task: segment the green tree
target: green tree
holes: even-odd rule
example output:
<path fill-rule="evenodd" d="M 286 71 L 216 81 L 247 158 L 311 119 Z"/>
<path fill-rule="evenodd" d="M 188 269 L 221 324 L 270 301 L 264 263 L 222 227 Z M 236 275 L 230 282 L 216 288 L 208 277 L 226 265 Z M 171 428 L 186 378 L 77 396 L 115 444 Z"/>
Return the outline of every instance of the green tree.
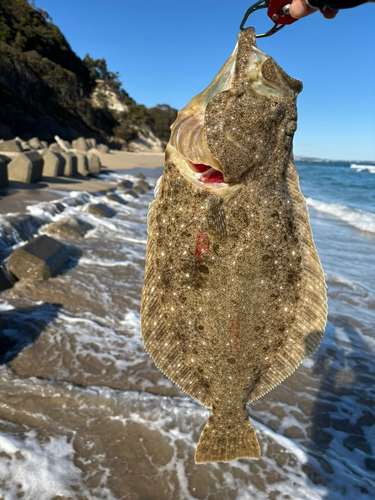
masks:
<path fill-rule="evenodd" d="M 158 138 L 165 143 L 169 142 L 170 132 L 170 127 L 176 119 L 177 115 L 177 110 L 173 108 L 166 104 L 161 104 L 147 110 L 148 112 L 149 118 L 146 123 L 150 126 L 153 131 Z"/>
<path fill-rule="evenodd" d="M 106 60 L 104 58 L 98 59 L 94 59 L 88 54 L 86 54 L 83 61 L 86 66 L 89 70 L 91 76 L 94 81 L 98 79 L 105 81 L 110 88 L 114 91 L 118 92 L 121 87 L 122 83 L 119 79 L 119 72 L 110 72 L 108 69 Z"/>

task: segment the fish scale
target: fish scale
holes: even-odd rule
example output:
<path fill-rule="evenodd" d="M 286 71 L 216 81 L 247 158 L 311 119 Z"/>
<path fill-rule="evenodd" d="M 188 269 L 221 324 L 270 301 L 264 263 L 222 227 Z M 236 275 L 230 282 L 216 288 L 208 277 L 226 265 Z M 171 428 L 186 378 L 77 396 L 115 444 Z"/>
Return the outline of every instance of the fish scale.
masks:
<path fill-rule="evenodd" d="M 300 82 L 291 78 L 269 57 L 256 47 L 254 30 L 249 28 L 240 33 L 236 49 L 210 86 L 180 111 L 172 130 L 171 139 L 166 151 L 166 162 L 157 197 L 150 206 L 149 213 L 145 277 L 142 297 L 141 328 L 144 345 L 161 371 L 186 393 L 212 410 L 202 433 L 195 454 L 196 463 L 234 460 L 240 458 L 260 458 L 260 448 L 245 405 L 262 396 L 293 372 L 305 357 L 314 353 L 319 346 L 324 330 L 327 312 L 324 276 L 312 237 L 305 200 L 300 192 L 292 154 L 292 141 L 296 120 L 296 97 L 302 86 Z M 223 181 L 210 183 L 196 177 L 197 156 L 204 161 L 198 164 L 202 172 L 205 166 L 218 172 Z"/>

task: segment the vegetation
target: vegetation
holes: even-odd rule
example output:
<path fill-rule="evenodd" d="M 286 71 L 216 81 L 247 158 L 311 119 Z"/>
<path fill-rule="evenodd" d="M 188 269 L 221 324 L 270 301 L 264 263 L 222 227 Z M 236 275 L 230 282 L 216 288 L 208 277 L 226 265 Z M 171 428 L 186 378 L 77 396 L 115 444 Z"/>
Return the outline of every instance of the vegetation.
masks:
<path fill-rule="evenodd" d="M 159 137 L 164 144 L 168 143 L 170 135 L 170 127 L 176 119 L 177 115 L 177 110 L 173 108 L 166 104 L 162 104 L 147 110 L 149 117 L 148 121 L 146 123 L 150 126 L 157 137 Z"/>
<path fill-rule="evenodd" d="M 108 71 L 107 64 L 105 58 L 93 60 L 87 53 L 83 61 L 90 73 L 90 78 L 92 86 L 95 86 L 97 80 L 99 79 L 105 82 L 111 90 L 118 93 L 122 84 L 119 80 L 119 73 L 115 71 L 115 73 Z"/>
<path fill-rule="evenodd" d="M 9 138 L 18 135 L 25 137 L 39 135 L 41 139 L 51 140 L 56 132 L 70 140 L 79 135 L 93 135 L 99 140 L 105 140 L 113 135 L 127 142 L 137 137 L 138 127 L 147 124 L 165 144 L 169 138 L 169 127 L 176 117 L 177 111 L 167 105 L 161 105 L 148 109 L 143 105 L 136 103 L 122 87 L 119 74 L 108 70 L 106 59 L 93 59 L 88 53 L 82 61 L 73 51 L 63 35 L 45 10 L 36 7 L 33 0 L 0 0 L 0 137 Z M 95 96 L 99 106 L 93 107 L 91 100 L 91 95 L 98 81 L 117 95 L 119 101 L 126 106 L 127 112 L 119 113 L 108 109 L 106 93 L 99 90 Z"/>
<path fill-rule="evenodd" d="M 85 86 L 89 83 L 89 72 L 83 62 L 73 51 L 58 27 L 51 22 L 48 14 L 42 9 L 38 9 L 29 4 L 26 0 L 0 0 L 0 41 L 7 44 L 21 52 L 36 51 L 43 57 L 50 60 L 63 68 L 75 73 L 78 80 Z"/>

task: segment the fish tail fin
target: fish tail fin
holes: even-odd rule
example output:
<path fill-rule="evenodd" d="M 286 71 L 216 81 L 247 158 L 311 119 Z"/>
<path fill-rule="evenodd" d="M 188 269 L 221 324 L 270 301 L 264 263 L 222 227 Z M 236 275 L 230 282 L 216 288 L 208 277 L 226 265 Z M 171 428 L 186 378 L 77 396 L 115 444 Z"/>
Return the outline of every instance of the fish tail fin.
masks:
<path fill-rule="evenodd" d="M 201 434 L 195 453 L 195 463 L 220 462 L 228 462 L 232 460 L 245 458 L 256 459 L 260 459 L 261 451 L 256 434 L 244 406 L 241 415 L 231 414 L 224 410 L 223 412 L 213 407 L 211 414 Z"/>

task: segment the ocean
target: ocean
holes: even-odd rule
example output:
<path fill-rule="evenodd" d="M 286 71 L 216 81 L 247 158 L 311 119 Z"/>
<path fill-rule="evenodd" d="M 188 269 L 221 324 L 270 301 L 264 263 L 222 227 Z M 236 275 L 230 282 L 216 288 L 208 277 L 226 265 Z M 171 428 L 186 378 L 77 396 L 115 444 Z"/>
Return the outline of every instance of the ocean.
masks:
<path fill-rule="evenodd" d="M 56 192 L 56 200 L 30 203 L 25 213 L 0 215 L 0 257 L 7 260 L 11 251 L 35 235 L 44 233 L 47 224 L 68 217 L 78 217 L 94 226 L 81 241 L 63 240 L 71 250 L 70 262 L 59 275 L 47 281 L 33 284 L 21 282 L 0 294 L 0 308 L 3 326 L 0 348 L 0 500 L 51 500 L 123 500 L 251 500 L 354 500 L 375 498 L 375 369 L 375 165 L 352 165 L 346 162 L 297 161 L 296 165 L 302 190 L 308 205 L 314 237 L 328 286 L 329 313 L 325 336 L 318 352 L 275 389 L 249 407 L 249 413 L 259 439 L 263 455 L 259 461 L 241 460 L 225 463 L 194 465 L 194 450 L 209 411 L 180 391 L 158 371 L 142 346 L 139 314 L 147 235 L 147 208 L 153 198 L 152 190 L 136 198 L 115 190 L 127 203 L 123 205 L 107 199 L 104 194 L 81 192 Z M 99 174 L 111 190 L 122 179 L 136 180 L 133 175 L 142 171 L 152 186 L 162 173 L 162 168 Z M 83 211 L 87 203 L 105 203 L 116 211 L 115 217 L 106 220 Z"/>

